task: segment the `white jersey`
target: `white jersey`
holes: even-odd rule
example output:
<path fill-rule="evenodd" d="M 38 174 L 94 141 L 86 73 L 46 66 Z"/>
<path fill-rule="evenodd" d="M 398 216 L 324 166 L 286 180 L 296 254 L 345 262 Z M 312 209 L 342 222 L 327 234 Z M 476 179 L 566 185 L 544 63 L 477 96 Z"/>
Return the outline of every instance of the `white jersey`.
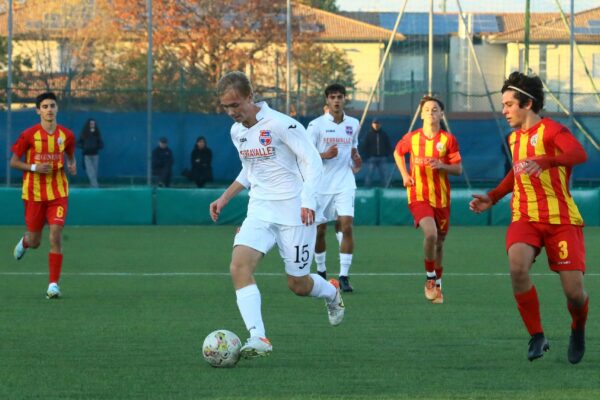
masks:
<path fill-rule="evenodd" d="M 307 129 L 310 138 L 319 153 L 323 153 L 332 145 L 336 144 L 338 149 L 338 155 L 331 159 L 323 159 L 323 178 L 318 189 L 318 194 L 334 194 L 343 192 L 349 190 L 356 189 L 356 184 L 354 174 L 352 170 L 351 150 L 358 147 L 359 121 L 355 118 L 348 116 L 344 114 L 342 122 L 338 124 L 334 122 L 334 117 L 329 113 L 327 113 L 310 122 Z"/>
<path fill-rule="evenodd" d="M 264 221 L 290 226 L 301 225 L 301 208 L 316 210 L 316 190 L 321 180 L 323 167 L 319 155 L 310 142 L 304 128 L 299 122 L 284 114 L 271 109 L 264 101 L 256 104 L 260 109 L 256 116 L 258 122 L 248 129 L 240 123 L 235 123 L 231 129 L 231 137 L 242 163 L 242 170 L 236 180 L 250 190 L 249 195 L 248 215 Z"/>

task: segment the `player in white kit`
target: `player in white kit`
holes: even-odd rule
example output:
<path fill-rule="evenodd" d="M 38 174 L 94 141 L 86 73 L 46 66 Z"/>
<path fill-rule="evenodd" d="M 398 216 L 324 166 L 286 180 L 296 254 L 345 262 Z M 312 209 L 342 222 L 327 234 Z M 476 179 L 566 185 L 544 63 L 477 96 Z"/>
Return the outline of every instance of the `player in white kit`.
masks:
<path fill-rule="evenodd" d="M 254 103 L 252 86 L 246 75 L 240 72 L 231 72 L 222 77 L 218 84 L 218 95 L 221 106 L 235 122 L 231 129 L 231 138 L 238 152 L 242 165 L 242 170 L 236 179 L 219 198 L 210 204 L 210 214 L 213 221 L 217 220 L 221 211 L 233 197 L 245 188 L 250 189 L 247 216 L 235 238 L 230 270 L 236 293 L 238 307 L 250 336 L 241 350 L 242 357 L 251 358 L 268 355 L 272 350 L 272 345 L 266 337 L 261 311 L 261 296 L 253 275 L 260 260 L 276 243 L 284 264 L 290 290 L 300 296 L 309 296 L 325 299 L 330 323 L 335 326 L 342 322 L 345 308 L 336 281 L 327 281 L 317 274 L 310 274 L 316 231 L 315 225 L 316 195 L 315 191 L 323 173 L 319 155 L 311 144 L 302 125 L 286 115 L 269 108 L 265 102 Z"/>
<path fill-rule="evenodd" d="M 325 114 L 309 123 L 307 131 L 323 162 L 323 177 L 317 190 L 318 194 L 317 237 L 315 251 L 315 259 L 319 276 L 326 277 L 326 234 L 327 222 L 336 220 L 336 235 L 338 239 L 340 254 L 340 263 L 339 284 L 342 291 L 347 292 L 353 291 L 348 278 L 349 272 L 352 262 L 354 242 L 353 235 L 354 202 L 356 187 L 354 174 L 360 170 L 362 163 L 358 150 L 359 120 L 345 114 L 344 109 L 346 98 L 346 91 L 344 86 L 337 84 L 331 84 L 325 90 L 326 103 L 328 110 Z"/>

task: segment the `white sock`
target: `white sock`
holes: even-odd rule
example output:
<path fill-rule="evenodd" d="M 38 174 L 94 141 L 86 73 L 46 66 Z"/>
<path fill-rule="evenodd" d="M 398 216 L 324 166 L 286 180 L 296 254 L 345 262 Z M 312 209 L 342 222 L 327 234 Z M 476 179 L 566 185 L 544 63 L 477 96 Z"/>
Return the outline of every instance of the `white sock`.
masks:
<path fill-rule="evenodd" d="M 343 232 L 339 231 L 341 232 L 336 232 L 336 236 L 339 246 L 341 247 L 342 242 L 343 238 Z"/>
<path fill-rule="evenodd" d="M 442 284 L 442 279 L 436 279 L 436 286 L 439 286 L 441 290 Z"/>
<path fill-rule="evenodd" d="M 427 278 L 436 278 L 436 274 L 435 271 L 429 272 L 430 271 L 426 271 L 426 274 Z"/>
<path fill-rule="evenodd" d="M 352 254 L 348 254 L 340 253 L 340 276 L 348 276 L 350 267 L 351 267 L 353 255 Z"/>
<path fill-rule="evenodd" d="M 238 307 L 247 329 L 252 337 L 256 336 L 261 337 L 266 337 L 264 324 L 263 323 L 261 312 L 261 297 L 260 292 L 256 284 L 252 284 L 237 290 L 236 293 Z"/>
<path fill-rule="evenodd" d="M 315 261 L 317 265 L 317 271 L 321 272 L 325 272 L 326 270 L 326 252 L 321 252 L 323 253 L 315 253 Z"/>
<path fill-rule="evenodd" d="M 337 290 L 332 284 L 317 274 L 310 274 L 310 276 L 313 280 L 314 284 L 309 296 L 319 298 L 323 298 L 330 302 L 334 300 Z"/>

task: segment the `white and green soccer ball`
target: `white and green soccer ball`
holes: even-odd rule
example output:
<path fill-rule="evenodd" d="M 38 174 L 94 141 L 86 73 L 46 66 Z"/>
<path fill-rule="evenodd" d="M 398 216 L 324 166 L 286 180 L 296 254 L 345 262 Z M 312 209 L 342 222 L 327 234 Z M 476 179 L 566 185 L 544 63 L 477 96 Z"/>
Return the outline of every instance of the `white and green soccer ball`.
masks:
<path fill-rule="evenodd" d="M 212 367 L 223 368 L 230 368 L 236 365 L 240 358 L 240 350 L 242 346 L 241 340 L 239 338 L 236 334 L 228 330 L 223 329 L 219 329 L 210 333 L 204 340 L 202 348 L 202 354 L 204 358 Z"/>

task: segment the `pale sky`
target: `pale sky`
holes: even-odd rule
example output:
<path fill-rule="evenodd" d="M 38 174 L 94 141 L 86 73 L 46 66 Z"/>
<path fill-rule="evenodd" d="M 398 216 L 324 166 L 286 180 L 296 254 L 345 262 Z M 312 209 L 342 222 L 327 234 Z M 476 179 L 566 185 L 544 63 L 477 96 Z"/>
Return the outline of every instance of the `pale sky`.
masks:
<path fill-rule="evenodd" d="M 495 1 L 485 0 L 460 0 L 461 8 L 466 12 L 525 12 L 525 0 L 499 0 Z M 399 12 L 405 0 L 337 0 L 337 4 L 340 10 L 345 11 L 392 11 Z M 559 12 L 555 0 L 531 0 L 531 12 Z M 406 11 L 429 11 L 429 0 L 408 0 Z M 441 12 L 443 3 L 445 2 L 447 11 L 452 12 L 458 11 L 457 4 L 457 0 L 434 0 L 434 12 Z M 600 0 L 573 0 L 576 12 L 591 8 L 600 7 Z M 571 0 L 558 0 L 565 13 L 569 13 Z"/>

